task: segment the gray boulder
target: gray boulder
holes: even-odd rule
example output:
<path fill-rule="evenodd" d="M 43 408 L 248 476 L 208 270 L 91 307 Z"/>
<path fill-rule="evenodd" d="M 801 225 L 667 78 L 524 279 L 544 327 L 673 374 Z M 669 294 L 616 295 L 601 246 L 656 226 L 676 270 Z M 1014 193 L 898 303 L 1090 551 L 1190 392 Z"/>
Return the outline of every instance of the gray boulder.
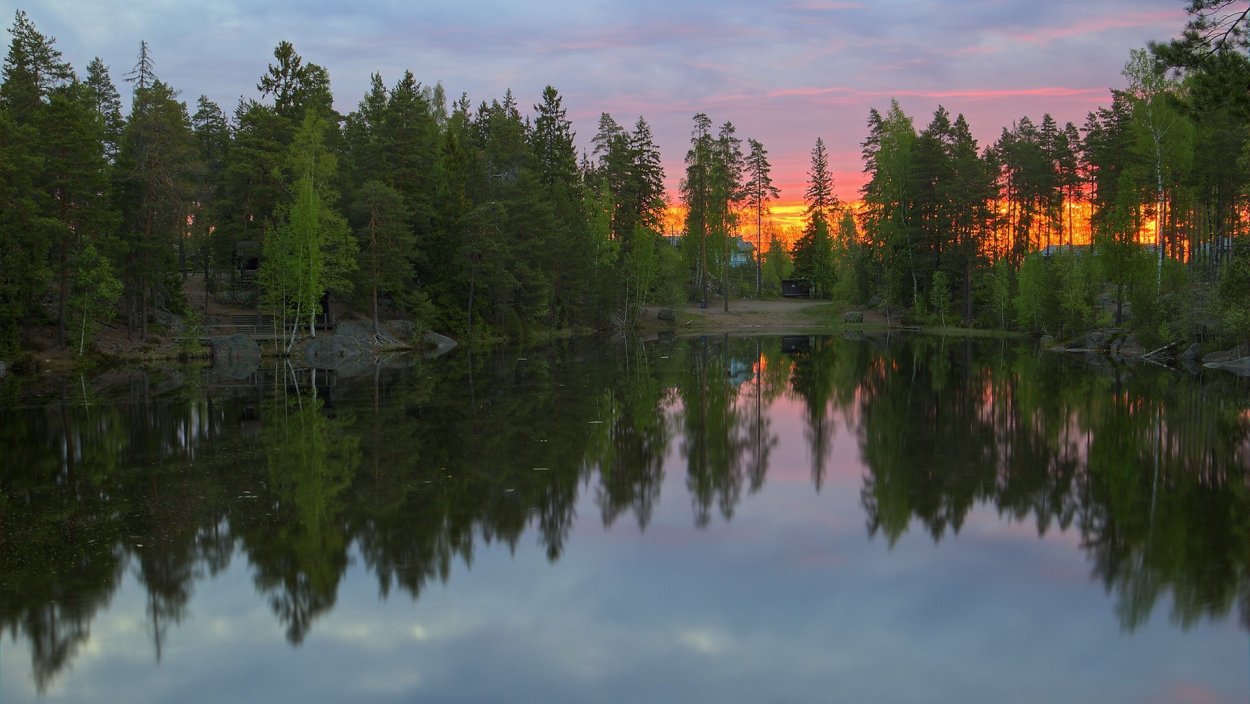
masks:
<path fill-rule="evenodd" d="M 213 373 L 236 379 L 245 379 L 257 370 L 260 364 L 261 356 L 259 344 L 250 337 L 242 334 L 236 334 L 232 336 L 212 338 L 210 342 Z"/>
<path fill-rule="evenodd" d="M 322 369 L 333 369 L 341 371 L 349 367 L 359 366 L 362 359 L 371 361 L 376 347 L 371 326 L 355 322 L 345 322 L 338 325 L 333 334 L 324 334 L 317 337 L 300 340 L 291 350 L 292 363 L 298 367 Z"/>
<path fill-rule="evenodd" d="M 660 308 L 657 312 L 657 319 L 664 321 L 676 321 L 675 311 L 671 308 Z"/>
<path fill-rule="evenodd" d="M 1114 337 L 1113 331 L 1103 330 L 1095 330 L 1073 340 L 1067 347 L 1071 351 L 1104 351 L 1108 349 L 1110 344 Z"/>
<path fill-rule="evenodd" d="M 1196 361 L 1201 357 L 1202 347 L 1200 343 L 1194 343 L 1190 345 L 1180 354 L 1179 359 L 1183 361 Z"/>
<path fill-rule="evenodd" d="M 394 320 L 383 323 L 383 330 L 390 336 L 401 342 L 408 344 L 415 340 L 418 332 L 416 324 L 408 320 Z"/>
<path fill-rule="evenodd" d="M 1245 345 L 1238 345 L 1240 346 L 1227 350 L 1219 351 L 1211 353 L 1202 358 L 1203 364 L 1221 364 L 1233 361 L 1246 356 L 1250 355 L 1250 349 Z"/>
<path fill-rule="evenodd" d="M 1113 356 L 1121 358 L 1131 358 L 1140 357 L 1146 353 L 1145 348 L 1134 335 L 1125 335 L 1125 336 L 1117 338 L 1112 342 L 1110 351 Z"/>
<path fill-rule="evenodd" d="M 457 347 L 458 343 L 453 339 L 443 335 L 428 330 L 422 337 L 423 342 L 428 346 L 432 348 L 427 354 L 428 357 L 438 357 L 448 352 Z"/>
<path fill-rule="evenodd" d="M 1244 356 L 1239 358 L 1227 361 L 1217 362 L 1207 362 L 1203 365 L 1208 368 L 1224 370 L 1235 374 L 1239 376 L 1250 377 L 1250 356 Z"/>
<path fill-rule="evenodd" d="M 843 322 L 848 323 L 862 323 L 864 319 L 864 315 L 862 311 L 848 311 L 844 313 Z"/>

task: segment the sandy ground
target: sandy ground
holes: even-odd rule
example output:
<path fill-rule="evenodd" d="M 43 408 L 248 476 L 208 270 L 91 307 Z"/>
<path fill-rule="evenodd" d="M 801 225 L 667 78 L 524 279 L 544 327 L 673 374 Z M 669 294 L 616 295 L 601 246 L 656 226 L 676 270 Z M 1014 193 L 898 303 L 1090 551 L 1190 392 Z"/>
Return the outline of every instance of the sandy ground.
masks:
<path fill-rule="evenodd" d="M 805 299 L 740 299 L 729 301 L 729 310 L 725 312 L 722 300 L 710 301 L 707 309 L 702 309 L 696 303 L 675 309 L 676 321 L 663 321 L 658 318 L 660 307 L 645 309 L 639 321 L 640 330 L 645 333 L 674 332 L 678 334 L 716 332 L 729 332 L 747 334 L 754 332 L 773 333 L 788 331 L 809 331 L 843 326 L 842 308 L 830 303 Z M 884 324 L 884 320 L 874 311 L 864 312 L 864 324 Z"/>

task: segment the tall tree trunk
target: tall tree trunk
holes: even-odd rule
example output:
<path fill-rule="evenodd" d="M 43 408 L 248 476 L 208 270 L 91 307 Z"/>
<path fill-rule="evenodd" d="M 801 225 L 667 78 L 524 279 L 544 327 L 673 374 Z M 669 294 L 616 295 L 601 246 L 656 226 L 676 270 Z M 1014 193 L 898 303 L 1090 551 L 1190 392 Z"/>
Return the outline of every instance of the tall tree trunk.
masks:
<path fill-rule="evenodd" d="M 971 257 L 965 257 L 964 288 L 963 294 L 964 306 L 963 318 L 965 322 L 970 322 L 973 316 L 972 311 L 972 288 L 971 283 L 973 271 Z"/>
<path fill-rule="evenodd" d="M 58 292 L 57 337 L 57 344 L 62 347 L 67 346 L 66 333 L 66 316 L 68 292 L 68 245 L 65 232 L 60 239 L 58 258 L 59 277 Z"/>
<path fill-rule="evenodd" d="M 696 277 L 699 288 L 698 295 L 702 309 L 707 307 L 707 284 L 706 280 L 707 268 L 706 235 L 706 227 L 701 223 L 700 230 L 700 259 L 698 276 Z"/>
<path fill-rule="evenodd" d="M 467 328 L 466 333 L 471 339 L 473 327 L 473 318 L 475 279 L 474 271 L 471 267 L 469 284 L 467 314 Z"/>
<path fill-rule="evenodd" d="M 146 342 L 148 329 L 147 324 L 147 306 L 149 295 L 148 273 L 145 268 L 141 274 L 141 284 L 140 288 L 141 298 L 139 304 L 140 313 L 139 330 L 139 340 Z M 152 235 L 154 212 L 149 206 L 146 210 L 145 223 L 141 250 L 142 256 L 145 260 L 150 256 L 150 244 Z M 145 261 L 141 266 L 149 266 L 150 262 Z"/>
<path fill-rule="evenodd" d="M 370 241 L 372 272 L 372 311 L 374 332 L 375 336 L 380 336 L 380 331 L 378 297 L 378 259 L 376 229 L 376 215 L 370 219 Z"/>
<path fill-rule="evenodd" d="M 757 298 L 762 298 L 762 249 L 761 242 L 762 220 L 762 207 L 757 205 L 757 231 L 755 255 L 756 271 L 756 292 Z M 761 201 L 757 200 L 757 204 Z"/>

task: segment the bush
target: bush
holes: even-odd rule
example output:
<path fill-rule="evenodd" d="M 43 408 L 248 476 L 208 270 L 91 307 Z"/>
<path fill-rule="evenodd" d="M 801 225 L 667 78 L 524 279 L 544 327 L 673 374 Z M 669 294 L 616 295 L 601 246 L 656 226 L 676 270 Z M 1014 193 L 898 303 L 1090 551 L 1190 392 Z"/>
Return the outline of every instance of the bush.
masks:
<path fill-rule="evenodd" d="M 1091 256 L 1061 250 L 1052 256 L 1050 263 L 1053 272 L 1061 317 L 1056 326 L 1060 334 L 1071 334 L 1085 330 L 1102 323 L 1098 313 L 1097 300 L 1101 285 L 1096 265 Z"/>
<path fill-rule="evenodd" d="M 1250 253 L 1240 251 L 1233 254 L 1222 268 L 1218 288 L 1218 300 L 1223 337 L 1226 343 L 1240 343 L 1250 341 Z"/>
<path fill-rule="evenodd" d="M 1017 276 L 1017 292 L 1014 299 L 1017 321 L 1023 329 L 1034 333 L 1053 334 L 1056 317 L 1053 280 L 1046 259 L 1039 251 L 1026 256 L 1021 263 Z"/>

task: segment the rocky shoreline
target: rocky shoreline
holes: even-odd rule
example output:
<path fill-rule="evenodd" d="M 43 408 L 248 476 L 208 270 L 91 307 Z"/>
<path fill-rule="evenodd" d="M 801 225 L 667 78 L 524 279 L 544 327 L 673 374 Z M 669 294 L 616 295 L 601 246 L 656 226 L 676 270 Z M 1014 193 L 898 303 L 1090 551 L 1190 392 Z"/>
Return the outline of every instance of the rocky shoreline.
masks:
<path fill-rule="evenodd" d="M 1147 350 L 1133 333 L 1119 329 L 1098 329 L 1064 342 L 1049 336 L 1042 337 L 1041 343 L 1044 348 L 1055 352 L 1097 354 L 1108 356 L 1114 360 L 1142 360 L 1167 366 L 1184 368 L 1190 370 L 1201 368 L 1226 371 L 1244 377 L 1250 377 L 1250 345 L 1244 344 L 1228 349 L 1203 354 L 1203 345 L 1199 343 L 1174 342 L 1152 350 Z"/>
<path fill-rule="evenodd" d="M 431 331 L 424 332 L 419 338 L 420 344 L 415 345 L 410 341 L 417 337 L 414 326 L 409 321 L 393 321 L 386 323 L 376 334 L 371 323 L 350 321 L 341 323 L 331 332 L 297 341 L 287 355 L 294 366 L 302 368 L 330 369 L 347 376 L 366 373 L 372 369 L 381 355 L 392 352 L 420 350 L 428 357 L 441 356 L 458 347 L 455 340 Z M 266 352 L 257 340 L 247 335 L 238 333 L 209 339 L 209 346 L 213 372 L 233 378 L 243 378 L 253 373 L 259 366 Z"/>

